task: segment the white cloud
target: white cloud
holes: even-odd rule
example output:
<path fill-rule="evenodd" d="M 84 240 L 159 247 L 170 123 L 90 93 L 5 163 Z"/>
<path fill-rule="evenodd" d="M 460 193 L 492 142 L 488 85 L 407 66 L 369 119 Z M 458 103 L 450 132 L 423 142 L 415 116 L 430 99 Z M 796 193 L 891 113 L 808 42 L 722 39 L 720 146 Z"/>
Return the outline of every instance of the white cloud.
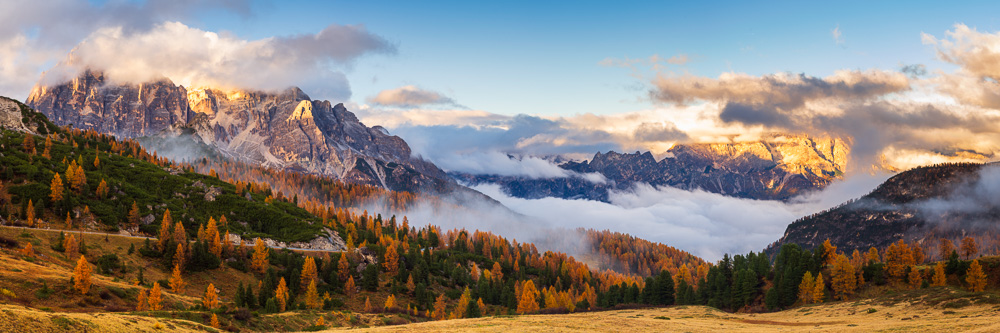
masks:
<path fill-rule="evenodd" d="M 387 106 L 412 107 L 417 107 L 431 104 L 456 105 L 453 100 L 437 92 L 421 89 L 412 85 L 408 85 L 399 88 L 384 90 L 374 96 L 367 99 L 367 102 Z"/>
<path fill-rule="evenodd" d="M 837 45 L 842 45 L 844 44 L 844 40 L 838 24 L 832 31 L 831 29 L 831 35 L 833 39 Z"/>
<path fill-rule="evenodd" d="M 343 73 L 335 69 L 332 65 L 349 63 L 358 57 L 371 53 L 395 53 L 395 47 L 380 37 L 370 33 L 362 26 L 331 25 L 316 34 L 248 40 L 193 28 L 179 22 L 166 22 L 144 32 L 130 32 L 121 27 L 100 28 L 75 47 L 67 60 L 45 74 L 41 83 L 51 85 L 67 81 L 86 69 L 103 70 L 109 79 L 121 83 L 141 83 L 165 77 L 185 86 L 210 86 L 225 89 L 279 90 L 298 85 L 313 94 L 345 100 L 350 96 L 350 87 Z"/>
<path fill-rule="evenodd" d="M 669 187 L 636 186 L 633 191 L 612 192 L 609 203 L 584 200 L 571 200 L 555 198 L 524 199 L 507 196 L 497 185 L 482 185 L 475 188 L 499 201 L 516 212 L 542 222 L 546 228 L 574 228 L 579 227 L 622 232 L 652 241 L 659 242 L 687 251 L 711 261 L 719 259 L 725 253 L 745 253 L 749 251 L 760 251 L 783 234 L 787 225 L 798 217 L 805 216 L 869 192 L 886 179 L 888 175 L 854 177 L 834 183 L 825 190 L 794 199 L 789 203 L 735 198 L 702 191 L 687 191 Z"/>

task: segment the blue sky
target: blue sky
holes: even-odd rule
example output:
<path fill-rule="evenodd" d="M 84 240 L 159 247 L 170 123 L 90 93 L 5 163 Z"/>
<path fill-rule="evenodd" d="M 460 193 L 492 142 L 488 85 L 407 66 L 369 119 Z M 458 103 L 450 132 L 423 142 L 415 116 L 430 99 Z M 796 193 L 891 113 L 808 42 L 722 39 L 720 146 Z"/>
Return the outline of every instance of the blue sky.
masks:
<path fill-rule="evenodd" d="M 714 77 L 728 71 L 759 75 L 786 71 L 823 77 L 841 69 L 897 69 L 903 64 L 926 64 L 930 70 L 949 67 L 936 60 L 933 49 L 921 43 L 921 31 L 940 37 L 957 22 L 985 31 L 997 31 L 996 3 L 975 2 L 956 7 L 935 2 L 835 2 L 819 4 L 801 1 L 754 4 L 739 2 L 696 3 L 638 2 L 623 3 L 589 2 L 518 2 L 442 1 L 430 3 L 405 1 L 308 1 L 275 3 L 254 2 L 250 16 L 214 11 L 207 12 L 189 25 L 211 31 L 229 31 L 245 39 L 315 33 L 330 24 L 364 24 L 368 30 L 398 45 L 398 54 L 361 57 L 346 72 L 353 91 L 352 100 L 360 102 L 382 90 L 411 85 L 443 93 L 466 107 L 502 114 L 571 115 L 581 113 L 609 114 L 651 107 L 643 81 L 633 75 L 653 76 L 651 68 L 634 70 L 599 65 L 604 58 L 646 58 L 655 54 L 666 58 L 685 53 L 691 60 L 687 64 L 663 69 L 675 73 Z M 838 26 L 844 43 L 835 43 L 831 31 Z"/>

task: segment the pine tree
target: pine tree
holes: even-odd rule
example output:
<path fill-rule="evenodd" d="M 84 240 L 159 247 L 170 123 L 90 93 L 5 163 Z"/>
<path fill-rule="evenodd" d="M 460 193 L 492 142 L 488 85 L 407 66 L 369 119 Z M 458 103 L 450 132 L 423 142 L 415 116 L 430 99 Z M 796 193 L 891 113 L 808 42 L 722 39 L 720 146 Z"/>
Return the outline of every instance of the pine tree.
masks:
<path fill-rule="evenodd" d="M 934 272 L 935 271 L 934 275 L 932 279 L 932 286 L 945 286 L 947 283 L 947 279 L 944 270 L 944 266 L 945 266 L 943 262 L 938 262 L 935 266 Z"/>
<path fill-rule="evenodd" d="M 279 311 L 282 312 L 286 311 L 287 302 L 289 297 L 287 285 L 284 277 L 281 277 L 278 285 L 275 291 L 275 298 L 277 299 Z"/>
<path fill-rule="evenodd" d="M 974 292 L 980 292 L 984 291 L 987 281 L 987 277 L 980 264 L 977 259 L 972 261 L 968 268 L 967 273 L 966 281 L 969 285 L 968 290 Z M 964 240 L 963 243 L 964 246 Z"/>
<path fill-rule="evenodd" d="M 319 296 L 316 285 L 316 280 L 311 280 L 307 288 L 305 296 L 305 302 L 306 306 L 310 309 L 316 310 L 323 306 Z"/>
<path fill-rule="evenodd" d="M 306 256 L 305 262 L 304 262 L 300 277 L 300 285 L 303 289 L 310 284 L 318 280 L 318 275 L 316 266 L 315 261 L 312 257 Z"/>
<path fill-rule="evenodd" d="M 202 302 L 203 306 L 208 309 L 214 309 L 219 306 L 219 301 L 214 284 L 210 283 L 206 290 L 205 294 L 203 295 Z"/>
<path fill-rule="evenodd" d="M 261 274 L 265 273 L 269 264 L 268 261 L 268 253 L 269 249 L 267 247 L 259 237 L 255 239 L 254 251 L 251 260 L 251 266 L 253 270 Z"/>
<path fill-rule="evenodd" d="M 59 173 L 55 173 L 50 185 L 50 194 L 49 196 L 52 202 L 60 202 L 63 198 L 63 191 L 64 187 L 62 179 Z"/>
<path fill-rule="evenodd" d="M 150 289 L 148 300 L 149 304 L 149 309 L 153 311 L 157 311 L 162 309 L 162 293 L 161 288 L 158 282 L 154 282 L 152 289 Z"/>
<path fill-rule="evenodd" d="M 185 284 L 181 273 L 181 269 L 179 265 L 175 265 L 173 269 L 171 277 L 168 282 L 169 282 L 172 292 L 176 294 L 182 294 L 184 290 Z"/>
<path fill-rule="evenodd" d="M 91 274 L 92 270 L 88 262 L 85 257 L 81 255 L 77 263 L 74 273 L 74 288 L 78 290 L 82 294 L 87 294 L 92 284 L 91 278 Z"/>
<path fill-rule="evenodd" d="M 537 301 L 538 293 L 532 280 L 527 280 L 522 287 L 520 298 L 518 300 L 517 312 L 520 314 L 533 313 L 539 310 L 539 305 Z"/>

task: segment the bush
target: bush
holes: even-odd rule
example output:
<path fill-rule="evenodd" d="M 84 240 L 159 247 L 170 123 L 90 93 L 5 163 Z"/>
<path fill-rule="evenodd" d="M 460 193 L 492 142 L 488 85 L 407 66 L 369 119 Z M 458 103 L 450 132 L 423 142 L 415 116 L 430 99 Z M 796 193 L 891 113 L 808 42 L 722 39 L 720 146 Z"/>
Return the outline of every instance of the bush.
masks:
<path fill-rule="evenodd" d="M 105 254 L 98 258 L 96 262 L 100 273 L 105 274 L 115 273 L 122 268 L 121 262 L 119 258 L 116 254 Z"/>

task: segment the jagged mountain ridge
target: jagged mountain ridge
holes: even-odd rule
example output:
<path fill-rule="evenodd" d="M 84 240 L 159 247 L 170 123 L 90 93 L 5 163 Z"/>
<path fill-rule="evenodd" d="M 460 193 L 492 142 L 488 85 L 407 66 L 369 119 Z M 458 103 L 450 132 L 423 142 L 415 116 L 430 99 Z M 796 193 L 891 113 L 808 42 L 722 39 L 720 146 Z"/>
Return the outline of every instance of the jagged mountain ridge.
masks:
<path fill-rule="evenodd" d="M 368 128 L 341 104 L 334 105 L 327 101 L 312 100 L 301 90 L 293 87 L 278 93 L 251 91 L 226 91 L 209 88 L 189 89 L 175 84 L 167 79 L 141 84 L 114 84 L 100 72 L 86 71 L 79 77 L 57 86 L 35 86 L 25 103 L 44 114 L 57 124 L 74 126 L 128 138 L 147 137 L 168 134 L 190 134 L 226 156 L 273 167 L 326 175 L 353 182 L 381 186 L 395 190 L 444 192 L 458 186 L 441 170 L 429 162 L 411 157 L 409 147 L 405 141 L 378 126 Z"/>
<path fill-rule="evenodd" d="M 848 162 L 849 145 L 841 139 L 822 139 L 799 136 L 781 136 L 755 142 L 711 144 L 678 144 L 667 151 L 665 158 L 658 160 L 650 152 L 620 153 L 615 152 L 597 153 L 590 161 L 562 163 L 559 167 L 577 174 L 597 173 L 606 178 L 607 182 L 593 182 L 581 177 L 569 177 L 533 179 L 525 177 L 452 173 L 457 179 L 474 185 L 486 183 L 499 184 L 508 195 L 530 199 L 553 197 L 608 201 L 609 190 L 628 190 L 637 182 L 658 186 L 671 186 L 684 189 L 700 189 L 715 193 L 744 198 L 785 200 L 806 191 L 820 189 L 841 176 Z"/>
<path fill-rule="evenodd" d="M 919 167 L 897 174 L 880 185 L 869 194 L 825 211 L 801 218 L 788 226 L 784 236 L 765 250 L 773 254 L 783 244 L 797 244 L 808 249 L 818 246 L 828 239 L 840 250 L 848 253 L 856 249 L 863 251 L 871 247 L 883 248 L 900 239 L 919 241 L 939 237 L 954 238 L 986 230 L 996 231 L 996 222 L 1000 217 L 1000 207 L 975 202 L 976 209 L 971 211 L 948 204 L 949 200 L 967 203 L 964 199 L 954 197 L 974 185 L 980 179 L 982 171 L 1000 166 L 995 163 L 983 164 L 962 163 Z"/>

